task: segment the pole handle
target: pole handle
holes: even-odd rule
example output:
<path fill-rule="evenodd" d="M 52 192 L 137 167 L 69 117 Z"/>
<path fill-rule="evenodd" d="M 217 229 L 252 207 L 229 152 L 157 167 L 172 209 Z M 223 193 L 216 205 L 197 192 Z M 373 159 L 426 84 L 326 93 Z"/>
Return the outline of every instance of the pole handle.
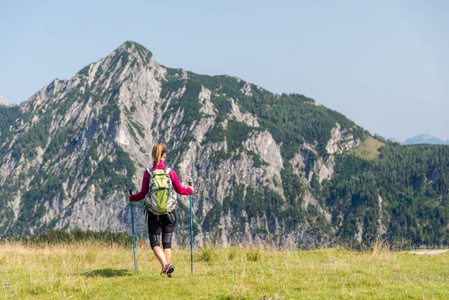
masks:
<path fill-rule="evenodd" d="M 127 190 L 129 191 L 129 195 L 132 195 L 133 191 L 132 189 Z"/>

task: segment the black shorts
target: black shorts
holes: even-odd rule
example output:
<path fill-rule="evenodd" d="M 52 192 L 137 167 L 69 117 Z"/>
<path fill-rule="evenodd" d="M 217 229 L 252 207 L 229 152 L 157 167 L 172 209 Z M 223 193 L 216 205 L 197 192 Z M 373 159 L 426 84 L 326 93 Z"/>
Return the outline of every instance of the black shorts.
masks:
<path fill-rule="evenodd" d="M 171 213 L 174 218 L 174 222 L 171 221 L 168 215 L 155 215 L 148 211 L 148 226 L 149 238 L 151 245 L 152 250 L 156 246 L 160 246 L 159 236 L 162 232 L 162 243 L 164 249 L 170 249 L 171 245 L 172 237 L 177 219 L 175 209 Z"/>

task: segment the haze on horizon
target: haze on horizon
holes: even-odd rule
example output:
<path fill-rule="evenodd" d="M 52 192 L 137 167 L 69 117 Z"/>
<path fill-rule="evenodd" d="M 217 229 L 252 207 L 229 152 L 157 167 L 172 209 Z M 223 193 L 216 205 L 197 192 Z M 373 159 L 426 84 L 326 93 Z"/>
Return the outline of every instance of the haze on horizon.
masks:
<path fill-rule="evenodd" d="M 298 93 L 313 98 L 324 105 L 343 114 L 371 132 L 403 140 L 425 133 L 444 140 L 449 139 L 449 51 L 449 1 L 411 1 L 401 0 L 369 2 L 351 1 L 326 2 L 290 1 L 229 1 L 223 2 L 201 1 L 162 1 L 155 3 L 143 1 L 131 1 L 125 4 L 120 1 L 91 1 L 63 2 L 52 0 L 44 3 L 31 1 L 4 1 L 0 3 L 2 33 L 0 37 L 1 49 L 0 93 L 11 103 L 19 104 L 55 78 L 69 79 L 85 66 L 106 56 L 126 40 L 138 42 L 150 50 L 158 62 L 168 67 L 181 68 L 201 74 L 236 76 L 276 93 Z"/>

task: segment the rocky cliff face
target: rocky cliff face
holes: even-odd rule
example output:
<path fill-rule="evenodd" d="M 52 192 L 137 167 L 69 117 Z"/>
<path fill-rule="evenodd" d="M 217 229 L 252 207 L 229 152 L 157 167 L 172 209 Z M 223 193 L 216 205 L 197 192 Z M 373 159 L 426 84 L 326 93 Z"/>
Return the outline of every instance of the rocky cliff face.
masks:
<path fill-rule="evenodd" d="M 302 96 L 274 95 L 259 87 L 230 76 L 202 76 L 180 69 L 167 68 L 159 64 L 148 50 L 136 43 L 126 42 L 105 58 L 84 68 L 70 80 L 55 80 L 9 114 L 9 123 L 2 127 L 0 138 L 1 159 L 0 163 L 1 205 L 0 236 L 6 236 L 37 233 L 52 228 L 130 231 L 129 210 L 126 199 L 127 188 L 140 190 L 143 170 L 152 164 L 151 149 L 155 142 L 166 143 L 168 150 L 167 165 L 175 169 L 184 186 L 190 178 L 195 184 L 194 207 L 195 245 L 207 242 L 224 244 L 257 243 L 271 243 L 292 248 L 317 243 L 336 244 L 335 227 L 328 207 L 315 191 L 333 177 L 336 155 L 344 153 L 361 143 L 366 133 L 347 119 Z M 179 197 L 178 213 L 180 218 L 176 233 L 176 243 L 186 243 L 188 235 L 188 197 Z M 319 124 L 323 133 L 317 136 L 308 125 Z M 137 213 L 138 222 L 143 223 L 142 215 Z M 305 116 L 301 121 L 292 112 Z M 310 210 L 314 211 L 314 218 L 307 217 Z"/>
<path fill-rule="evenodd" d="M 9 105 L 8 101 L 3 97 L 4 96 L 0 94 L 0 105 L 7 106 Z"/>

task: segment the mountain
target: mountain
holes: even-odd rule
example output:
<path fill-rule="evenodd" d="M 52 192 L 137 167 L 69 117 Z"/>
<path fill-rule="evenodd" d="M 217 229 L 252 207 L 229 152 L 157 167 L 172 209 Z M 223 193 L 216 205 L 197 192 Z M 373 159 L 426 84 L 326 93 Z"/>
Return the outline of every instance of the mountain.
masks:
<path fill-rule="evenodd" d="M 439 139 L 427 134 L 421 134 L 423 135 L 416 136 L 412 138 L 410 138 L 406 140 L 401 144 L 405 145 L 426 144 L 432 144 L 449 145 L 449 140 L 445 141 Z"/>
<path fill-rule="evenodd" d="M 8 101 L 3 97 L 4 96 L 0 94 L 0 105 L 7 106 L 9 105 Z"/>
<path fill-rule="evenodd" d="M 296 94 L 277 95 L 236 77 L 199 75 L 182 69 L 168 68 L 157 63 L 152 53 L 136 42 L 127 41 L 105 58 L 85 67 L 69 80 L 56 79 L 19 106 L 0 106 L 0 237 L 37 234 L 53 228 L 131 231 L 129 206 L 126 200 L 128 187 L 140 191 L 143 170 L 152 164 L 151 153 L 152 145 L 157 142 L 165 143 L 168 151 L 166 165 L 175 169 L 183 185 L 193 179 L 196 192 L 193 196 L 195 246 L 213 242 L 222 245 L 249 243 L 261 243 L 292 248 L 326 245 L 356 247 L 366 247 L 381 239 L 409 244 L 420 243 L 445 243 L 448 237 L 449 219 L 449 147 L 423 146 L 404 147 L 393 143 L 376 140 L 366 131 L 344 116 L 321 105 L 312 99 Z M 189 242 L 189 198 L 184 196 L 178 199 L 178 223 L 175 233 L 175 243 L 183 245 Z M 142 213 L 135 213 L 136 223 L 145 224 Z"/>

